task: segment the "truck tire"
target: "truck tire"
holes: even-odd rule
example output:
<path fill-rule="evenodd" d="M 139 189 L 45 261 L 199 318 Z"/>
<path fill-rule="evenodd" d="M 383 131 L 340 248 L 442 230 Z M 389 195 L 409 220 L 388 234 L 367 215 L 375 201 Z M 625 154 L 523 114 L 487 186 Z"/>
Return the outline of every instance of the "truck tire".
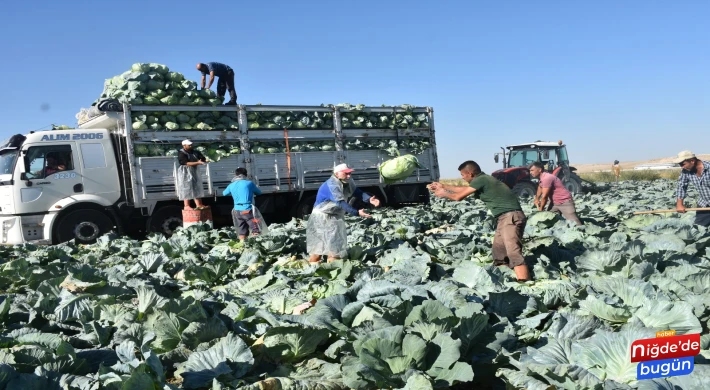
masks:
<path fill-rule="evenodd" d="M 537 186 L 531 182 L 519 182 L 512 188 L 512 192 L 519 197 L 528 198 L 533 198 L 537 191 Z"/>
<path fill-rule="evenodd" d="M 73 240 L 78 244 L 90 244 L 95 243 L 98 238 L 107 233 L 113 228 L 114 224 L 110 218 L 102 212 L 97 210 L 89 209 L 87 210 L 79 210 L 73 211 L 61 218 L 57 224 L 56 233 L 58 242 L 61 243 Z"/>
<path fill-rule="evenodd" d="M 571 178 L 563 181 L 564 187 L 573 194 L 578 194 L 582 192 L 582 188 L 581 181 L 577 180 L 577 179 L 573 177 Z"/>
<path fill-rule="evenodd" d="M 182 208 L 178 206 L 165 206 L 155 211 L 148 220 L 147 225 L 147 229 L 149 233 L 161 233 L 168 237 L 172 235 L 178 227 L 183 227 L 182 212 Z"/>
<path fill-rule="evenodd" d="M 303 197 L 299 203 L 295 207 L 293 211 L 294 217 L 301 219 L 310 214 L 311 214 L 316 198 L 316 194 Z"/>

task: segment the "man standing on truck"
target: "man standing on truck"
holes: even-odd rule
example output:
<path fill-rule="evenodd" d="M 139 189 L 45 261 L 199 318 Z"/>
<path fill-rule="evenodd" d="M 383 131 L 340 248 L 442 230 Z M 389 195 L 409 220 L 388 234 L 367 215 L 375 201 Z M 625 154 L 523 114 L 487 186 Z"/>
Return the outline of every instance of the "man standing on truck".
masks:
<path fill-rule="evenodd" d="M 534 205 L 541 211 L 545 210 L 547 205 L 547 211 L 551 211 L 560 214 L 566 219 L 575 222 L 578 226 L 583 224 L 576 214 L 576 210 L 572 194 L 564 185 L 558 177 L 551 173 L 545 171 L 541 162 L 537 161 L 530 164 L 529 171 L 532 177 L 539 178 L 539 182 L 536 195 L 534 197 Z M 548 198 L 550 202 L 548 206 Z"/>
<path fill-rule="evenodd" d="M 202 73 L 201 84 L 201 89 L 210 89 L 210 88 L 214 81 L 215 76 L 218 77 L 217 90 L 217 95 L 222 99 L 223 99 L 228 88 L 230 95 L 230 100 L 224 105 L 237 105 L 237 96 L 234 83 L 234 72 L 232 68 L 224 64 L 217 62 L 209 62 L 207 63 L 197 63 L 197 70 Z M 210 76 L 206 88 L 205 87 L 207 73 Z"/>
<path fill-rule="evenodd" d="M 351 174 L 354 170 L 350 168 L 345 163 L 335 166 L 333 176 L 321 185 L 318 191 L 313 211 L 308 220 L 307 227 L 307 250 L 310 256 L 309 262 L 314 263 L 320 262 L 321 256 L 326 254 L 328 262 L 347 257 L 347 231 L 344 217 L 346 212 L 352 215 L 367 218 L 372 217 L 362 209 L 358 210 L 348 203 L 349 197 L 358 197 L 376 207 L 380 206 L 380 201 L 375 196 L 368 194 L 357 188 L 351 178 Z"/>
<path fill-rule="evenodd" d="M 482 200 L 497 221 L 497 225 L 492 245 L 492 255 L 495 266 L 505 265 L 514 270 L 518 281 L 522 282 L 530 280 L 529 271 L 522 253 L 522 239 L 527 219 L 521 208 L 518 198 L 504 183 L 491 176 L 481 172 L 480 167 L 476 162 L 470 160 L 461 164 L 458 168 L 463 180 L 469 182 L 469 186 L 453 186 L 435 182 L 430 185 L 435 196 L 456 201 L 460 201 L 473 194 L 474 198 Z"/>
<path fill-rule="evenodd" d="M 232 215 L 235 228 L 239 233 L 239 240 L 244 241 L 249 233 L 253 236 L 259 235 L 260 231 L 258 223 L 256 223 L 253 211 L 253 195 L 262 195 L 262 191 L 251 181 L 247 179 L 247 170 L 241 167 L 236 169 L 235 173 L 235 177 L 229 185 L 223 192 L 223 196 L 232 195 L 234 202 L 234 207 L 232 211 Z"/>
<path fill-rule="evenodd" d="M 710 161 L 706 161 L 698 159 L 695 154 L 690 151 L 681 151 L 675 161 L 682 169 L 678 181 L 676 192 L 676 210 L 681 213 L 685 213 L 684 200 L 687 196 L 688 183 L 693 183 L 699 195 L 698 207 L 710 207 L 710 167 Z M 694 223 L 706 227 L 710 227 L 710 211 L 696 211 Z"/>
<path fill-rule="evenodd" d="M 178 153 L 178 160 L 180 165 L 177 172 L 176 184 L 178 199 L 184 201 L 184 209 L 190 210 L 190 200 L 195 200 L 196 210 L 201 210 L 205 208 L 201 199 L 204 195 L 202 178 L 197 166 L 206 164 L 207 160 L 203 154 L 193 148 L 191 141 L 187 139 L 182 142 L 182 148 Z"/>

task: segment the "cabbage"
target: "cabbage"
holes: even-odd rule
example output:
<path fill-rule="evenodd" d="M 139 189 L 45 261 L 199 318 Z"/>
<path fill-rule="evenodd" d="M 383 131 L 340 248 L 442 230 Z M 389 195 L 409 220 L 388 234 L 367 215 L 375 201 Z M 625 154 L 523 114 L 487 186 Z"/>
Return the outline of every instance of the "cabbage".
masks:
<path fill-rule="evenodd" d="M 149 128 L 153 130 L 160 130 L 162 127 L 163 126 L 159 123 L 154 123 L 149 125 Z"/>
<path fill-rule="evenodd" d="M 173 149 L 168 149 L 165 154 L 165 156 L 170 157 L 177 157 L 179 153 L 179 150 L 175 148 L 171 148 Z"/>
<path fill-rule="evenodd" d="M 179 128 L 185 130 L 191 130 L 194 128 L 188 123 L 180 123 Z"/>
<path fill-rule="evenodd" d="M 148 156 L 149 154 L 149 149 L 147 145 L 141 144 L 136 144 L 134 150 L 136 156 Z"/>
<path fill-rule="evenodd" d="M 146 72 L 150 71 L 150 66 L 149 64 L 141 63 L 136 63 L 132 65 L 131 70 L 131 71 L 136 72 Z"/>
<path fill-rule="evenodd" d="M 279 153 L 280 151 L 280 149 L 279 148 L 271 147 L 269 148 L 267 148 L 267 152 L 270 153 Z"/>
<path fill-rule="evenodd" d="M 143 103 L 147 105 L 158 105 L 161 103 L 159 99 L 155 97 L 151 96 L 147 96 L 143 98 Z"/>
<path fill-rule="evenodd" d="M 175 105 L 179 102 L 179 98 L 176 97 L 172 95 L 169 95 L 165 97 L 161 99 L 160 98 L 161 103 L 168 105 Z"/>
<path fill-rule="evenodd" d="M 184 114 L 180 114 L 176 115 L 176 117 L 179 122 L 187 122 L 191 119 L 188 115 Z"/>
<path fill-rule="evenodd" d="M 210 126 L 203 122 L 199 122 L 195 127 L 196 129 L 201 130 L 211 130 L 212 128 Z"/>
<path fill-rule="evenodd" d="M 165 125 L 166 129 L 171 130 L 175 130 L 179 129 L 179 125 L 177 123 L 173 122 L 167 122 Z"/>
<path fill-rule="evenodd" d="M 181 73 L 177 72 L 168 72 L 166 76 L 166 79 L 174 82 L 180 82 L 184 80 L 184 76 Z"/>
<path fill-rule="evenodd" d="M 150 156 L 163 156 L 165 152 L 165 148 L 161 145 L 157 144 L 153 144 L 148 147 Z"/>
<path fill-rule="evenodd" d="M 151 96 L 154 97 L 158 99 L 162 99 L 162 98 L 167 96 L 167 94 L 164 89 L 159 89 L 152 92 L 151 91 Z"/>
<path fill-rule="evenodd" d="M 137 131 L 142 130 L 147 130 L 148 128 L 145 122 L 139 121 L 132 123 L 132 129 Z"/>
<path fill-rule="evenodd" d="M 173 116 L 168 114 L 161 116 L 160 121 L 161 123 L 165 124 L 169 122 L 177 122 L 177 119 Z"/>
<path fill-rule="evenodd" d="M 414 155 L 408 154 L 409 155 L 400 156 L 384 162 L 379 168 L 380 173 L 386 183 L 391 184 L 405 179 L 411 175 L 417 168 L 422 168 L 417 159 Z"/>
<path fill-rule="evenodd" d="M 146 122 L 149 124 L 158 123 L 159 121 L 157 117 L 150 115 L 148 117 L 147 115 Z"/>

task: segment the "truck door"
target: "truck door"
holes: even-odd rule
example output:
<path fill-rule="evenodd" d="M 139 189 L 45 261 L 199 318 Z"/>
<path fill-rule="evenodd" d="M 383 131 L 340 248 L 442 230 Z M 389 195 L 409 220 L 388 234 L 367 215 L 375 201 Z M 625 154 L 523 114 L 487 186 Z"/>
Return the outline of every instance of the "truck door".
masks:
<path fill-rule="evenodd" d="M 82 178 L 76 153 L 73 149 L 73 143 L 35 146 L 30 145 L 23 151 L 24 169 L 25 173 L 21 187 L 17 213 L 46 212 L 58 200 L 83 192 Z"/>

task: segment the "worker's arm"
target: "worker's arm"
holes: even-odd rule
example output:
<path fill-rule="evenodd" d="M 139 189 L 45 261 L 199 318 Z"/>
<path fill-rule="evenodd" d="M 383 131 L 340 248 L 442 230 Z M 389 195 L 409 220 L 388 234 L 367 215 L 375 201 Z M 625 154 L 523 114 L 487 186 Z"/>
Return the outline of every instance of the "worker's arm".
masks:
<path fill-rule="evenodd" d="M 474 188 L 468 186 L 464 187 L 444 185 L 435 190 L 434 193 L 435 196 L 452 200 L 456 201 L 460 201 L 475 192 Z"/>
<path fill-rule="evenodd" d="M 251 184 L 251 188 L 254 195 L 261 195 L 262 193 L 262 192 L 252 181 Z"/>
<path fill-rule="evenodd" d="M 539 211 L 543 211 L 549 197 L 549 194 L 551 189 L 552 188 L 548 187 L 546 188 L 542 188 L 541 191 L 541 195 L 538 204 L 538 209 Z M 540 191 L 540 187 L 539 186 L 538 191 Z"/>
<path fill-rule="evenodd" d="M 206 74 L 204 73 L 202 73 L 201 82 L 201 89 L 205 89 L 206 78 Z"/>
<path fill-rule="evenodd" d="M 208 74 L 210 75 L 209 81 L 207 85 L 206 89 L 210 89 L 210 88 L 214 81 L 215 75 L 214 71 L 212 71 Z"/>
<path fill-rule="evenodd" d="M 683 202 L 687 195 L 687 188 L 689 183 L 689 179 L 685 174 L 681 173 L 678 182 L 676 190 L 676 211 L 682 213 L 686 212 L 685 206 L 684 206 Z"/>
<path fill-rule="evenodd" d="M 230 183 L 225 189 L 222 194 L 223 196 L 227 196 L 231 194 L 231 189 L 232 185 Z"/>
<path fill-rule="evenodd" d="M 537 207 L 542 196 L 542 189 L 540 185 L 538 185 L 536 193 L 534 199 L 534 206 L 536 206 Z"/>

